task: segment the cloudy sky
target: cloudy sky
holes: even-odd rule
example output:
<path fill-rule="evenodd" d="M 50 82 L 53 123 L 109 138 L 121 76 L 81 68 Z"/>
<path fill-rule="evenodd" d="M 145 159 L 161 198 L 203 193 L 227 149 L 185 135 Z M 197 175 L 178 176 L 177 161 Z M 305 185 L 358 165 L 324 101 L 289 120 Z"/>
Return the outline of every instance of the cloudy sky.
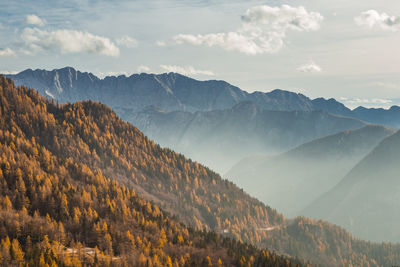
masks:
<path fill-rule="evenodd" d="M 169 0 L 101 1 L 97 0 L 53 1 L 48 0 L 24 1 L 10 1 L 0 9 L 0 72 L 8 73 L 30 68 L 50 69 L 71 66 L 82 71 L 92 72 L 99 76 L 145 72 L 159 73 L 174 71 L 196 78 L 225 80 L 247 91 L 268 91 L 279 88 L 303 93 L 311 97 L 335 97 L 351 107 L 360 105 L 388 107 L 400 103 L 400 6 L 397 0 L 303 0 L 273 1 L 203 0 Z"/>

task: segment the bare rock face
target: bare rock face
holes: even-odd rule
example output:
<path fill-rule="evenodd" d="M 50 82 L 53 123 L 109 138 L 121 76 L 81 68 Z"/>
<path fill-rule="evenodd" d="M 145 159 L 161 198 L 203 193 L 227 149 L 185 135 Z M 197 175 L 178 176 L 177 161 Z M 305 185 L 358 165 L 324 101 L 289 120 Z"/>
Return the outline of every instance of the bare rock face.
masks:
<path fill-rule="evenodd" d="M 200 81 L 175 73 L 153 74 L 135 74 L 128 77 L 122 75 L 117 77 L 111 76 L 101 79 L 90 73 L 78 71 L 70 67 L 50 71 L 28 69 L 15 75 L 7 75 L 18 85 L 23 85 L 37 89 L 41 93 L 61 102 L 72 102 L 90 99 L 102 102 L 113 107 L 133 111 L 139 111 L 148 106 L 154 105 L 166 111 L 206 111 L 231 108 L 240 102 L 247 101 L 253 102 L 263 109 L 271 110 L 290 111 L 296 110 L 307 111 L 315 110 L 312 100 L 303 95 L 278 89 L 268 93 L 256 92 L 250 94 L 226 82 L 214 80 L 206 81 Z"/>
<path fill-rule="evenodd" d="M 114 108 L 129 110 L 131 112 L 139 111 L 148 106 L 153 105 L 167 111 L 182 110 L 192 111 L 203 110 L 210 110 L 230 107 L 245 99 L 247 93 L 223 81 L 208 81 L 202 82 L 174 73 L 162 74 L 158 75 L 152 74 L 135 74 L 129 77 L 122 75 L 117 77 L 113 76 L 109 76 L 101 79 L 90 73 L 77 71 L 67 66 L 66 68 L 58 69 L 52 71 L 40 70 L 27 70 L 15 75 L 9 75 L 17 85 L 23 85 L 37 89 L 41 93 L 61 102 L 72 102 L 89 99 L 99 101 L 108 105 Z"/>
<path fill-rule="evenodd" d="M 73 102 L 89 99 L 99 101 L 110 106 L 122 116 L 139 111 L 148 106 L 156 106 L 165 111 L 186 111 L 190 112 L 228 109 L 244 101 L 253 102 L 263 109 L 282 111 L 307 111 L 322 110 L 333 114 L 357 118 L 371 123 L 384 125 L 396 128 L 400 128 L 400 107 L 395 106 L 388 110 L 382 109 L 368 109 L 361 106 L 353 111 L 334 99 L 317 98 L 313 100 L 301 94 L 277 89 L 267 93 L 261 92 L 249 93 L 224 81 L 211 80 L 207 81 L 200 81 L 175 73 L 153 74 L 135 74 L 128 77 L 124 75 L 118 76 L 110 76 L 100 79 L 91 73 L 81 72 L 69 67 L 50 71 L 38 69 L 34 70 L 28 69 L 17 74 L 6 76 L 13 79 L 16 85 L 23 85 L 37 89 L 42 94 L 61 102 Z"/>

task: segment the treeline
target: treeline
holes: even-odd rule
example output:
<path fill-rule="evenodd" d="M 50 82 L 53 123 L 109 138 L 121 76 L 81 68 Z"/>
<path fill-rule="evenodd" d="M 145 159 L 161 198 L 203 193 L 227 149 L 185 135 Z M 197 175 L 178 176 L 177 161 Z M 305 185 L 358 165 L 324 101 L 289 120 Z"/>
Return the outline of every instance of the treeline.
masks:
<path fill-rule="evenodd" d="M 297 218 L 293 221 L 288 221 L 280 214 L 247 194 L 230 182 L 208 169 L 168 149 L 164 149 L 155 144 L 134 127 L 118 118 L 108 107 L 91 101 L 60 105 L 41 97 L 36 91 L 21 87 L 16 88 L 10 80 L 0 77 L 0 128 L 4 132 L 30 142 L 39 152 L 44 149 L 40 167 L 46 173 L 52 171 L 53 157 L 64 161 L 59 164 L 78 163 L 97 175 L 98 174 L 111 183 L 115 182 L 129 190 L 134 189 L 140 195 L 172 214 L 178 216 L 181 221 L 197 230 L 212 230 L 239 241 L 247 242 L 261 248 L 265 248 L 327 266 L 390 266 L 400 262 L 400 249 L 399 245 L 383 244 L 375 244 L 357 240 L 340 228 L 321 221 L 316 221 L 305 218 Z M 50 212 L 61 200 L 48 199 L 45 203 Z M 119 203 L 113 203 L 110 196 L 111 207 L 120 208 Z M 64 216 L 76 214 L 69 210 Z M 53 219 L 63 222 L 63 217 Z M 270 231 L 262 230 L 270 227 L 274 229 Z M 113 253 L 120 250 L 113 247 Z M 41 217 L 51 213 L 46 211 Z M 21 199 L 15 203 L 20 203 L 25 201 Z M 54 179 L 60 179 L 58 174 Z M 91 192 L 85 189 L 87 195 Z M 213 262 L 219 260 L 215 257 Z"/>
<path fill-rule="evenodd" d="M 86 161 L 91 161 L 88 152 L 96 159 L 96 153 L 78 139 L 74 140 L 68 129 L 60 126 L 69 124 L 64 120 L 48 111 L 52 108 L 54 112 L 58 107 L 43 100 L 33 91 L 28 91 L 23 88 L 15 88 L 10 80 L 0 77 L 0 266 L 212 266 L 298 266 L 299 262 L 279 256 L 269 250 L 263 250 L 211 232 L 188 227 L 166 213 L 156 205 L 138 196 L 130 186 L 122 184 L 115 179 L 105 177 L 100 168 L 93 168 L 81 160 L 67 155 L 73 152 L 88 157 Z M 85 132 L 85 124 L 82 123 L 79 131 Z M 47 146 L 57 152 L 54 154 Z M 98 158 L 104 156 L 99 152 Z"/>

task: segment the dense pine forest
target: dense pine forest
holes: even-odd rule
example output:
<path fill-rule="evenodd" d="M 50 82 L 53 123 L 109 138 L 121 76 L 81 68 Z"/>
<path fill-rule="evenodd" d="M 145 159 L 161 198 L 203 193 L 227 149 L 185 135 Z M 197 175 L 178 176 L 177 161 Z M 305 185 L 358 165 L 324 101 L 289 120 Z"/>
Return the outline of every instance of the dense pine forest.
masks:
<path fill-rule="evenodd" d="M 105 156 L 89 150 L 87 145 L 78 139 L 73 144 L 73 131 L 86 132 L 85 126 L 73 110 L 83 105 L 58 107 L 44 100 L 34 91 L 14 87 L 11 81 L 0 77 L 0 103 L 1 107 L 0 132 L 0 265 L 5 266 L 200 266 L 299 266 L 294 261 L 281 257 L 268 250 L 260 250 L 253 246 L 207 231 L 188 227 L 166 213 L 156 205 L 138 196 L 130 186 L 104 176 L 100 168 L 91 168 L 87 163 Z M 109 110 L 98 104 L 86 104 L 87 111 L 112 114 Z M 70 122 L 82 126 L 72 131 Z M 102 140 L 106 143 L 114 143 L 110 140 Z M 77 158 L 67 156 L 76 153 Z M 83 156 L 86 160 L 76 160 Z"/>
<path fill-rule="evenodd" d="M 24 263 L 69 266 L 79 264 L 100 265 L 185 266 L 293 266 L 299 263 L 292 259 L 297 257 L 326 266 L 390 266 L 400 263 L 400 245 L 378 244 L 357 240 L 342 229 L 324 222 L 301 218 L 288 220 L 274 210 L 248 195 L 233 184 L 212 171 L 168 149 L 160 148 L 134 127 L 118 118 L 113 111 L 101 104 L 89 101 L 62 105 L 46 99 L 33 90 L 22 87 L 16 88 L 11 80 L 0 76 L 0 154 L 1 220 L 0 224 L 1 260 L 5 265 Z M 291 256 L 291 260 L 279 257 L 273 251 Z M 271 249 L 260 251 L 255 247 Z"/>

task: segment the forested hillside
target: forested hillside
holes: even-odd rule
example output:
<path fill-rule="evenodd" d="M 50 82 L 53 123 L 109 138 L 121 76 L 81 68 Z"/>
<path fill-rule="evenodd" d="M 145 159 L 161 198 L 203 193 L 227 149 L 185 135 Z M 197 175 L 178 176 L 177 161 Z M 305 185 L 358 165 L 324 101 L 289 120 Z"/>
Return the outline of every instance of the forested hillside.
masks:
<path fill-rule="evenodd" d="M 260 247 L 267 247 L 282 253 L 300 257 L 325 266 L 358 265 L 384 266 L 393 265 L 400 261 L 400 247 L 388 244 L 373 244 L 355 239 L 342 229 L 320 221 L 298 218 L 291 222 L 275 211 L 245 193 L 233 184 L 206 168 L 152 142 L 134 127 L 118 118 L 111 110 L 103 105 L 89 101 L 75 104 L 58 105 L 43 98 L 35 91 L 24 88 L 15 88 L 11 80 L 0 78 L 1 129 L 5 140 L 2 144 L 6 150 L 16 151 L 28 159 L 24 164 L 3 152 L 5 161 L 21 169 L 20 180 L 15 172 L 4 185 L 7 190 L 2 190 L 4 206 L 18 214 L 17 219 L 24 212 L 34 219 L 36 209 L 38 218 L 63 225 L 64 232 L 87 246 L 96 246 L 108 255 L 106 247 L 85 236 L 79 229 L 98 229 L 89 219 L 75 218 L 75 208 L 79 208 L 80 214 L 90 214 L 89 208 L 98 215 L 95 221 L 103 228 L 105 222 L 112 245 L 113 259 L 118 260 L 124 236 L 118 234 L 122 216 L 128 216 L 133 222 L 122 226 L 123 232 L 129 230 L 132 235 L 137 235 L 131 227 L 140 228 L 144 221 L 158 221 L 156 213 L 163 218 L 169 217 L 160 211 L 153 214 L 157 208 L 153 205 L 147 210 L 150 217 L 140 213 L 142 209 L 147 209 L 149 200 L 178 217 L 185 223 L 197 229 L 211 229 L 241 241 L 249 242 Z M 216 241 L 207 246 L 210 252 L 210 259 L 228 262 L 250 253 L 236 254 L 224 249 L 223 243 L 228 241 Z M 164 231 L 172 244 L 174 239 L 173 220 Z M 173 254 L 174 249 L 169 250 L 166 246 L 163 250 L 173 262 L 183 254 Z M 192 241 L 193 251 L 205 245 L 201 241 L 197 247 L 194 236 L 189 236 L 186 240 Z M 153 260 L 155 254 L 149 249 L 143 252 L 144 256 Z M 19 194 L 17 182 L 23 180 L 25 189 Z M 162 232 L 158 226 L 148 229 L 152 233 Z M 2 237 L 7 244 L 6 235 L 11 235 L 11 241 L 17 237 L 5 232 Z M 147 201 L 132 195 L 132 188 Z M 39 171 L 33 172 L 23 169 L 25 165 Z M 23 239 L 18 239 L 21 247 L 26 248 Z M 71 243 L 61 243 L 65 246 L 72 246 Z M 52 229 L 44 226 L 41 231 Z M 38 240 L 31 241 L 29 241 L 38 245 Z M 7 165 L 1 172 L 6 173 Z M 255 259 L 258 252 L 253 252 Z M 31 144 L 24 147 L 23 143 Z M 142 205 L 134 204 L 141 201 Z M 169 236 L 169 226 L 172 232 Z M 63 232 L 58 229 L 55 233 Z M 144 239 L 145 234 L 139 238 Z"/>
<path fill-rule="evenodd" d="M 297 266 L 294 262 L 266 250 L 260 250 L 253 246 L 220 236 L 213 232 L 201 231 L 189 228 L 164 212 L 156 205 L 138 196 L 132 188 L 117 181 L 104 176 L 100 168 L 92 168 L 84 162 L 92 158 L 99 159 L 104 156 L 88 149 L 87 145 L 78 139 L 72 140 L 71 120 L 82 126 L 73 130 L 85 132 L 86 125 L 82 123 L 83 113 L 76 117 L 76 113 L 67 113 L 71 105 L 60 109 L 44 100 L 33 90 L 15 89 L 11 81 L 0 77 L 0 248 L 0 266 L 196 266 Z M 100 104 L 91 104 L 91 112 L 96 112 L 96 107 L 106 111 Z M 67 155 L 76 152 L 76 158 Z M 70 121 L 65 120 L 70 116 Z"/>

